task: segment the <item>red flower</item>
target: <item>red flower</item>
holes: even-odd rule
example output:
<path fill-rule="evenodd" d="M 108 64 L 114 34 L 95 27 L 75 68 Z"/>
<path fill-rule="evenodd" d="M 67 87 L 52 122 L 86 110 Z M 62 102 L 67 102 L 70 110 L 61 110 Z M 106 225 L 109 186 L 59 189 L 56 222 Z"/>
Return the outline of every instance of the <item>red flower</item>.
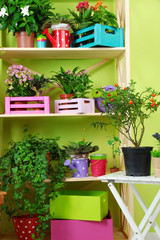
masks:
<path fill-rule="evenodd" d="M 113 102 L 113 98 L 111 98 L 110 101 Z"/>
<path fill-rule="evenodd" d="M 111 96 L 111 94 L 108 94 L 108 96 Z"/>
<path fill-rule="evenodd" d="M 124 87 L 124 90 L 127 90 L 127 87 Z"/>
<path fill-rule="evenodd" d="M 103 101 L 102 99 L 101 103 L 105 102 Z"/>
<path fill-rule="evenodd" d="M 118 87 L 118 84 L 116 82 L 115 87 Z"/>
<path fill-rule="evenodd" d="M 133 102 L 131 99 L 129 102 L 130 105 L 134 103 Z"/>
<path fill-rule="evenodd" d="M 84 142 L 85 142 L 85 139 L 81 140 Z"/>
<path fill-rule="evenodd" d="M 155 97 L 157 95 L 154 93 L 153 92 L 152 97 Z"/>

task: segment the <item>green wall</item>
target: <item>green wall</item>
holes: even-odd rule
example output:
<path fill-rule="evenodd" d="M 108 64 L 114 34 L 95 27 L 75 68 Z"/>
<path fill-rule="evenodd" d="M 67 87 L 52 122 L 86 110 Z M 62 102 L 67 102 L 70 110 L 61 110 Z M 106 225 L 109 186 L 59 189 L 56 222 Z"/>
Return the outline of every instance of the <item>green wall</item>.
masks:
<path fill-rule="evenodd" d="M 143 90 L 145 86 L 147 87 L 151 86 L 157 89 L 160 88 L 159 79 L 159 55 L 160 48 L 158 44 L 159 42 L 160 34 L 158 30 L 158 25 L 160 18 L 159 12 L 160 6 L 160 0 L 152 0 L 152 2 L 147 0 L 130 0 L 130 28 L 131 50 L 131 77 L 137 82 L 139 90 Z M 58 117 L 56 118 L 16 118 L 3 120 L 2 152 L 4 152 L 7 147 L 8 141 L 12 139 L 17 140 L 21 139 L 23 125 L 27 124 L 30 132 L 34 133 L 38 133 L 42 136 L 51 137 L 59 136 L 62 138 L 59 142 L 61 146 L 68 143 L 69 140 L 76 141 L 80 140 L 85 137 L 85 139 L 92 142 L 100 147 L 99 153 L 107 153 L 108 163 L 109 161 L 108 168 L 112 165 L 111 160 L 111 151 L 107 146 L 106 136 L 112 136 L 113 133 L 116 134 L 113 128 L 108 128 L 107 131 L 101 131 L 90 127 L 90 122 L 101 120 L 101 117 L 63 117 L 65 118 Z M 20 60 L 20 63 L 40 73 L 50 76 L 52 75 L 51 71 L 58 70 L 61 65 L 66 69 L 71 69 L 76 66 L 80 66 L 80 68 L 87 68 L 101 60 L 95 59 L 90 60 L 33 60 Z M 90 71 L 91 78 L 94 82 L 94 87 L 97 87 L 116 83 L 115 61 L 113 59 L 107 63 L 102 65 L 94 70 Z M 151 135 L 157 131 L 160 131 L 159 123 L 158 119 L 160 115 L 160 110 L 153 117 L 146 122 L 146 130 L 143 142 L 143 145 L 152 146 L 156 144 Z M 5 87 L 3 81 L 7 75 L 6 74 L 6 70 L 9 65 L 7 62 L 3 61 L 3 72 L 0 68 L 1 79 L 0 84 L 1 93 L 0 98 L 1 102 L 0 109 L 1 113 L 4 112 L 4 105 Z M 137 186 L 141 193 L 141 195 L 145 197 L 145 201 L 147 205 L 151 202 L 152 197 L 155 193 L 158 187 L 146 186 L 141 186 Z M 66 14 L 65 6 L 75 10 L 75 4 L 73 0 L 68 1 L 62 0 L 56 1 L 54 1 L 54 7 L 56 8 L 56 12 L 60 12 L 63 10 Z M 114 222 L 115 225 L 119 226 L 119 214 L 118 207 L 110 193 L 109 198 L 109 203 Z M 13 36 L 9 35 L 3 36 L 3 46 L 17 46 Z M 135 199 L 135 218 L 138 223 L 143 216 L 143 212 L 138 205 L 137 201 Z M 50 93 L 51 103 L 51 110 L 53 113 L 54 107 L 54 100 L 59 94 L 61 90 L 56 90 Z M 79 189 L 87 184 L 87 183 L 69 183 L 66 188 Z M 106 184 L 99 183 L 99 184 L 90 187 L 90 189 L 101 190 L 107 188 Z M 104 4 L 109 6 L 109 11 L 114 11 L 113 0 L 104 1 Z M 4 232 L 6 229 L 6 224 L 3 224 Z M 97 2 L 92 0 L 93 4 Z M 86 128 L 85 132 L 82 130 Z"/>

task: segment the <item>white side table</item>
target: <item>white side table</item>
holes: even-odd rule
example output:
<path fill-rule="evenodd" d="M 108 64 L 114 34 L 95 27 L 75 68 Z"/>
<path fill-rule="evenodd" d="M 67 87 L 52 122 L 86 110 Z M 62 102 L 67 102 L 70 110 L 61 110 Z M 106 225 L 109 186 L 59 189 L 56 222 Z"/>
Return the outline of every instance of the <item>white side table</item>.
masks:
<path fill-rule="evenodd" d="M 125 172 L 120 171 L 118 172 L 98 177 L 102 182 L 107 182 L 110 189 L 115 199 L 119 205 L 121 209 L 132 229 L 134 233 L 132 240 L 144 240 L 147 234 L 151 227 L 152 225 L 154 228 L 158 238 L 156 238 L 157 239 L 160 239 L 160 229 L 155 220 L 158 215 L 160 211 L 160 189 L 148 209 L 137 191 L 134 185 L 135 184 L 149 184 L 156 185 L 154 184 L 160 185 L 160 178 L 155 178 L 154 176 L 138 177 L 127 176 L 126 177 Z M 114 183 L 125 183 L 129 184 L 130 187 L 138 201 L 145 213 L 145 214 L 139 226 L 137 226 L 133 218 L 129 212 L 128 209 L 114 185 Z M 155 238 L 153 238 L 150 239 L 155 240 Z"/>

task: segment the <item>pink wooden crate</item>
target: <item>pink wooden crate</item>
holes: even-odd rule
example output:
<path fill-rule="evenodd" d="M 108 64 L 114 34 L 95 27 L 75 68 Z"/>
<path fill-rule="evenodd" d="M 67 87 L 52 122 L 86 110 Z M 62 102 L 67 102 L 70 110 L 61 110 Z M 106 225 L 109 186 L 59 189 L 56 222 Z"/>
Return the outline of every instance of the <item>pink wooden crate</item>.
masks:
<path fill-rule="evenodd" d="M 95 112 L 95 108 L 94 99 L 80 98 L 76 98 L 72 99 L 56 100 L 55 101 L 55 113 L 93 113 Z"/>
<path fill-rule="evenodd" d="M 50 113 L 50 98 L 47 96 L 34 96 L 32 97 L 5 97 L 5 114 L 26 114 Z"/>
<path fill-rule="evenodd" d="M 102 221 L 91 221 L 71 220 L 51 220 L 51 240 L 113 240 L 113 222 L 110 213 L 109 213 L 107 217 L 107 219 L 103 219 Z"/>

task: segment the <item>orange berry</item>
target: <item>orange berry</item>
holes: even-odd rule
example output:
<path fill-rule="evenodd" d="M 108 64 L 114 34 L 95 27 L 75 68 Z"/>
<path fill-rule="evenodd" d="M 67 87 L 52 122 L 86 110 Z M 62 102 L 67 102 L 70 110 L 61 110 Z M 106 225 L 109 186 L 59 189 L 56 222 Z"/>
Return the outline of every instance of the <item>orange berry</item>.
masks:
<path fill-rule="evenodd" d="M 84 142 L 85 142 L 85 139 L 81 140 Z"/>
<path fill-rule="evenodd" d="M 156 104 L 156 102 L 153 102 L 151 105 L 151 107 L 154 107 Z"/>
<path fill-rule="evenodd" d="M 154 93 L 153 92 L 152 97 L 155 97 L 157 95 Z"/>
<path fill-rule="evenodd" d="M 111 96 L 111 94 L 108 94 L 108 96 Z"/>
<path fill-rule="evenodd" d="M 131 99 L 129 102 L 130 105 L 134 103 L 133 102 Z"/>
<path fill-rule="evenodd" d="M 113 98 L 112 98 L 109 100 L 113 102 Z"/>
<path fill-rule="evenodd" d="M 115 87 L 118 87 L 118 84 L 116 82 Z"/>
<path fill-rule="evenodd" d="M 124 90 L 127 90 L 127 87 L 124 87 Z"/>
<path fill-rule="evenodd" d="M 156 105 L 157 108 L 159 105 Z"/>
<path fill-rule="evenodd" d="M 150 101 L 153 102 L 154 100 L 155 99 L 151 98 Z"/>

